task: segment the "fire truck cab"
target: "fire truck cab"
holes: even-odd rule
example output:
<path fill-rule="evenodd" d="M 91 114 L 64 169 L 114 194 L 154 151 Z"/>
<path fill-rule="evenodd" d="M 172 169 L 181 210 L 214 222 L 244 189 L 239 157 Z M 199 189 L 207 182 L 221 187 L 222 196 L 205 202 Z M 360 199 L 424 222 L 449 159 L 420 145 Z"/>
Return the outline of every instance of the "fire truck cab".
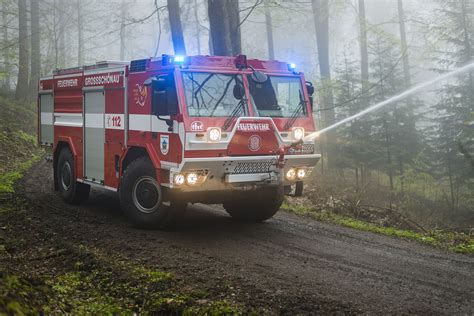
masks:
<path fill-rule="evenodd" d="M 43 145 L 51 148 L 54 174 L 54 187 L 67 203 L 79 203 L 88 197 L 91 185 L 118 192 L 122 209 L 129 219 L 138 225 L 156 225 L 164 227 L 175 221 L 189 203 L 223 204 L 226 211 L 236 220 L 263 221 L 273 216 L 281 206 L 285 189 L 297 183 L 296 195 L 301 194 L 303 182 L 321 157 L 315 153 L 314 141 L 306 141 L 304 137 L 315 130 L 312 114 L 312 96 L 314 88 L 294 66 L 283 62 L 248 59 L 243 55 L 232 57 L 206 56 L 164 56 L 137 60 L 129 62 L 100 62 L 94 65 L 75 68 L 56 70 L 53 75 L 40 79 L 38 102 L 38 141 Z"/>

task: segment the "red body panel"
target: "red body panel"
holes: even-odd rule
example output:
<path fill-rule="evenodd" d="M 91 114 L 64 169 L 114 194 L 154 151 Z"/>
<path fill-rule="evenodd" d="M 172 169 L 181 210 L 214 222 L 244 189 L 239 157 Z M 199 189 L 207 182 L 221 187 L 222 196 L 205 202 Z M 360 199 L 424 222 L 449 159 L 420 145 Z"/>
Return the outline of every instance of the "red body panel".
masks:
<path fill-rule="evenodd" d="M 146 67 L 140 71 L 135 70 L 129 73 L 128 65 L 113 63 L 62 71 L 52 77 L 41 79 L 39 83 L 40 91 L 52 90 L 54 101 L 54 150 L 60 142 L 66 142 L 74 154 L 76 173 L 79 180 L 83 180 L 87 171 L 84 167 L 84 131 L 82 122 L 86 122 L 83 111 L 84 94 L 94 89 L 104 89 L 105 109 L 103 114 L 104 134 L 104 164 L 103 185 L 112 188 L 119 188 L 122 171 L 122 162 L 132 146 L 145 149 L 157 170 L 157 175 L 160 181 L 169 181 L 169 171 L 164 169 L 164 165 L 178 165 L 186 158 L 206 158 L 211 157 L 276 155 L 281 142 L 280 133 L 290 131 L 284 127 L 289 118 L 273 118 L 273 120 L 257 118 L 248 89 L 244 88 L 248 102 L 248 116 L 255 118 L 240 123 L 265 124 L 266 128 L 259 130 L 247 130 L 235 126 L 237 119 L 236 117 L 224 132 L 231 137 L 227 148 L 190 150 L 186 146 L 187 133 L 200 133 L 205 136 L 208 128 L 223 126 L 227 117 L 190 117 L 188 114 L 181 75 L 183 71 L 195 71 L 234 74 L 242 74 L 243 85 L 248 88 L 247 75 L 253 74 L 250 67 L 236 67 L 237 57 L 196 56 L 187 58 L 184 66 L 166 65 L 163 60 L 153 58 L 146 60 Z M 156 75 L 170 72 L 174 72 L 179 104 L 179 114 L 170 118 L 174 121 L 172 129 L 151 114 L 151 87 L 144 84 L 145 80 Z M 286 63 L 275 61 L 248 60 L 247 65 L 268 74 L 299 77 L 304 88 L 305 82 L 304 75 L 289 71 Z M 310 104 L 306 101 L 306 117 L 297 118 L 292 126 L 303 127 L 308 133 L 316 130 L 311 114 Z M 61 115 L 65 117 L 76 117 L 65 125 L 55 117 Z M 308 100 L 307 90 L 303 88 L 304 98 Z M 165 150 L 162 146 L 162 142 L 169 142 Z"/>

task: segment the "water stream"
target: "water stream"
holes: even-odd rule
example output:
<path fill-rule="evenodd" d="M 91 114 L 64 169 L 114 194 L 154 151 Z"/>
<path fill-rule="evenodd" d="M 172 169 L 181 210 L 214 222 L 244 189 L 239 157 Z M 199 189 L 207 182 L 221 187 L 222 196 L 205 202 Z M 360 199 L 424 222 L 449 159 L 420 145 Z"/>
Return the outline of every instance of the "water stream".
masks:
<path fill-rule="evenodd" d="M 429 86 L 472 69 L 474 69 L 474 63 L 471 63 L 464 66 L 439 76 L 431 80 L 417 85 L 401 93 L 379 103 L 373 105 L 365 109 L 360 112 L 339 121 L 334 124 L 320 130 L 309 135 L 305 136 L 304 140 L 313 140 L 322 134 L 334 129 L 339 126 L 363 116 L 380 108 L 404 98 L 413 94 Z"/>

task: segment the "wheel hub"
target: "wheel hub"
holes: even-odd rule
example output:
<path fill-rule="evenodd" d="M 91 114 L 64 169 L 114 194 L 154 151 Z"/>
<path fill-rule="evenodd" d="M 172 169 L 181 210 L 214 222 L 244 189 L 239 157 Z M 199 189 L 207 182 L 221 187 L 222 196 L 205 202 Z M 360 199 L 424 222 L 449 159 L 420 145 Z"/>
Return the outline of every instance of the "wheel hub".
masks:
<path fill-rule="evenodd" d="M 147 213 L 151 213 L 155 211 L 159 205 L 161 200 L 161 194 L 159 189 L 158 184 L 154 178 L 150 177 L 142 177 L 137 180 L 134 185 L 132 194 L 134 205 L 142 212 Z"/>

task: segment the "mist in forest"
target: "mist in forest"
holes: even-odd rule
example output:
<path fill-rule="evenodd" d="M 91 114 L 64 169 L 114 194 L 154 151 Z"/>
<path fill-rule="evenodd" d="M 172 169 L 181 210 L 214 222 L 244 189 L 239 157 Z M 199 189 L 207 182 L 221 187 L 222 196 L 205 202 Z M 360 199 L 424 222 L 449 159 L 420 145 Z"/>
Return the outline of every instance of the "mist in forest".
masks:
<path fill-rule="evenodd" d="M 163 55 L 232 55 L 244 54 L 251 58 L 279 60 L 296 64 L 296 70 L 304 72 L 306 80 L 315 83 L 317 101 L 313 115 L 318 128 L 322 129 L 427 80 L 470 63 L 474 60 L 474 2 L 467 0 L 452 1 L 430 0 L 258 0 L 254 1 L 208 0 L 70 0 L 1 0 L 0 86 L 3 93 L 23 102 L 36 100 L 38 79 L 56 69 L 83 66 L 103 60 L 131 60 Z M 408 215 L 417 222 L 430 227 L 443 223 L 452 228 L 468 230 L 474 223 L 474 73 L 472 69 L 392 104 L 384 109 L 332 130 L 315 142 L 323 157 L 313 178 L 313 201 L 324 201 L 335 196 L 341 199 L 360 200 Z"/>

